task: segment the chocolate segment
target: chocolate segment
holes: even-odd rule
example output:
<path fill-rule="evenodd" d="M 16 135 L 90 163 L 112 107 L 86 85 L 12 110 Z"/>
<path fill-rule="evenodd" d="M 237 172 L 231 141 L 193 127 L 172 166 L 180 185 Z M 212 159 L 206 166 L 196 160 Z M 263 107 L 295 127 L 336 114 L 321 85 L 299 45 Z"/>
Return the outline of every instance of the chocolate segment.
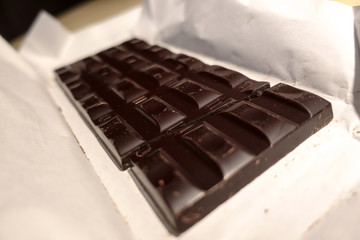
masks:
<path fill-rule="evenodd" d="M 150 144 L 152 150 L 141 156 L 132 156 L 133 167 L 130 172 L 141 186 L 147 192 L 148 199 L 162 211 L 160 213 L 171 230 L 177 234 L 186 230 L 271 166 L 332 119 L 332 112 L 330 103 L 315 95 L 284 84 L 279 84 L 267 90 L 260 96 L 249 101 L 242 101 L 225 110 L 200 121 L 177 133 L 169 135 L 157 142 Z"/>
<path fill-rule="evenodd" d="M 160 218 L 173 234 L 178 235 L 193 225 L 275 163 L 307 138 L 331 121 L 333 116 L 330 103 L 316 95 L 284 84 L 278 84 L 270 88 L 268 83 L 255 81 L 235 71 L 218 66 L 210 66 L 192 57 L 181 54 L 176 54 L 159 46 L 152 46 L 141 40 L 134 39 L 57 70 L 57 80 L 120 170 L 128 170 Z"/>

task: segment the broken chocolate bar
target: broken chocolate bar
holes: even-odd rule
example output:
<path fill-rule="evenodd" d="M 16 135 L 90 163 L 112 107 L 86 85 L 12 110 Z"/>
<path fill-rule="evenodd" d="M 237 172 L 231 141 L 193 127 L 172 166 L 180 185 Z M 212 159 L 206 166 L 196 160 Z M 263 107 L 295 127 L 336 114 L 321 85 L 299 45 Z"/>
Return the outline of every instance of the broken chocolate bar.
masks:
<path fill-rule="evenodd" d="M 140 40 L 134 39 L 57 70 L 58 82 L 74 104 L 118 167 L 122 170 L 129 168 L 129 172 L 160 218 L 172 233 L 177 235 L 185 231 L 287 154 L 307 138 L 331 121 L 332 117 L 331 104 L 317 95 L 281 83 L 270 88 L 268 83 L 255 81 L 237 72 L 218 66 L 210 66 L 197 59 L 181 54 L 175 54 L 164 48 L 157 46 L 151 46 Z"/>
<path fill-rule="evenodd" d="M 103 144 L 108 150 L 119 167 L 123 170 L 130 166 L 129 156 L 142 147 L 176 129 L 187 125 L 240 100 L 244 100 L 260 94 L 265 89 L 269 87 L 268 83 L 254 81 L 239 73 L 219 66 L 209 66 L 193 58 L 183 55 L 174 54 L 160 47 L 151 47 L 142 41 L 132 40 L 121 45 L 104 51 L 98 54 L 57 70 L 58 76 L 70 98 L 74 98 L 78 109 L 101 138 Z M 157 62 L 153 62 L 156 58 Z"/>
<path fill-rule="evenodd" d="M 194 224 L 275 163 L 311 135 L 330 121 L 332 117 L 332 112 L 330 103 L 315 95 L 283 84 L 279 84 L 267 90 L 260 96 L 249 101 L 242 101 L 225 110 L 208 117 L 180 131 L 176 134 L 169 135 L 157 142 L 150 145 L 151 150 L 144 154 L 132 156 L 132 161 L 134 165 L 130 172 L 148 195 L 146 196 L 158 207 L 166 220 L 176 232 L 182 232 Z"/>

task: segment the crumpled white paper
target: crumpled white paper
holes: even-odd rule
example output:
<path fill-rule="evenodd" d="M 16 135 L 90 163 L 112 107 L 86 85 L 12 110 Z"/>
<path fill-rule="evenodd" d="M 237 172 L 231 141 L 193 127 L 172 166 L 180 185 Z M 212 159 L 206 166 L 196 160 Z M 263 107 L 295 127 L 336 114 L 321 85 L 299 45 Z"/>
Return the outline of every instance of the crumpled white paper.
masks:
<path fill-rule="evenodd" d="M 332 102 L 334 111 L 334 120 L 326 127 L 310 138 L 192 228 L 178 238 L 183 239 L 318 239 L 332 234 L 339 233 L 354 239 L 359 235 L 359 230 L 353 227 L 355 210 L 360 204 L 358 192 L 360 187 L 359 136 L 359 117 L 356 110 L 359 105 L 358 95 L 360 89 L 358 75 L 359 56 L 354 33 L 354 17 L 359 17 L 356 10 L 336 2 L 322 0 L 290 1 L 281 0 L 271 1 L 260 0 L 188 1 L 183 0 L 163 1 L 148 0 L 144 2 L 143 12 L 136 28 L 132 28 L 139 12 L 133 11 L 74 33 L 66 33 L 64 40 L 56 42 L 46 32 L 65 32 L 60 25 L 45 14 L 40 17 L 20 51 L 23 57 L 43 76 L 47 78 L 48 89 L 63 113 L 79 142 L 120 212 L 128 222 L 131 233 L 136 239 L 176 239 L 169 235 L 126 172 L 118 171 L 74 109 L 51 78 L 53 68 L 73 61 L 125 40 L 134 34 L 153 43 L 160 43 L 177 52 L 184 52 L 200 58 L 205 62 L 221 64 L 239 71 L 256 80 L 269 81 L 273 84 L 281 81 L 319 94 Z M 331 221 L 337 216 L 342 216 L 341 221 Z"/>
<path fill-rule="evenodd" d="M 116 211 L 111 199 L 98 179 L 94 170 L 80 149 L 73 135 L 43 84 L 39 81 L 40 77 L 24 60 L 21 56 L 17 53 L 0 37 L 0 138 L 0 240 L 18 240 L 23 239 L 32 240 L 47 239 L 51 240 L 62 239 L 86 240 L 93 239 L 119 239 L 119 235 L 131 240 L 131 234 L 123 218 Z"/>

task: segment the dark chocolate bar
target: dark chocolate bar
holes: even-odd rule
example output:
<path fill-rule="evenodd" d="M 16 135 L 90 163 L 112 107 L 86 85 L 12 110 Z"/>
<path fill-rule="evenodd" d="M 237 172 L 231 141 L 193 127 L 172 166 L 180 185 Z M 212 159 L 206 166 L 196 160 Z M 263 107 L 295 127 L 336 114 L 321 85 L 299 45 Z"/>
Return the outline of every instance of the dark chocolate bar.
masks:
<path fill-rule="evenodd" d="M 121 171 L 128 168 L 130 173 L 160 218 L 172 233 L 177 235 L 189 228 L 296 147 L 307 138 L 331 121 L 332 115 L 331 104 L 317 95 L 283 84 L 279 84 L 270 88 L 268 83 L 254 81 L 239 73 L 219 66 L 210 66 L 197 59 L 181 54 L 175 54 L 164 48 L 157 46 L 151 46 L 140 40 L 134 39 L 60 69 L 56 71 L 60 84 Z"/>
<path fill-rule="evenodd" d="M 332 112 L 330 103 L 315 95 L 283 84 L 279 84 L 263 92 L 261 96 L 248 101 L 242 101 L 224 111 L 219 112 L 157 142 L 150 145 L 151 150 L 131 157 L 134 165 L 130 172 L 145 191 L 150 201 L 161 210 L 162 218 L 165 218 L 171 229 L 177 233 L 184 231 L 198 221 L 271 166 L 311 135 L 326 124 L 332 119 Z"/>
<path fill-rule="evenodd" d="M 183 127 L 209 115 L 240 100 L 249 99 L 260 94 L 265 89 L 269 87 L 268 82 L 256 82 L 237 72 L 218 66 L 210 66 L 185 55 L 177 55 L 159 47 L 151 47 L 141 40 L 131 40 L 119 46 L 109 49 L 65 67 L 57 70 L 57 74 L 70 98 L 74 98 L 78 109 L 101 138 L 102 143 L 107 149 L 119 167 L 123 170 L 130 166 L 129 156 L 145 145 L 167 134 L 175 129 Z M 177 61 L 183 67 L 176 67 L 173 63 L 173 69 L 164 63 Z M 141 50 L 137 53 L 134 49 Z"/>

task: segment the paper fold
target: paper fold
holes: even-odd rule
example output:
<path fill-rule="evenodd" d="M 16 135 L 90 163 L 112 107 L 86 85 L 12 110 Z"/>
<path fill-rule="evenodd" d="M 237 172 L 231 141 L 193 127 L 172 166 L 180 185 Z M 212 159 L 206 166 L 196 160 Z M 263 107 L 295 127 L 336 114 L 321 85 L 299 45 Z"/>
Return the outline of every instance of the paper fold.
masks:
<path fill-rule="evenodd" d="M 39 75 L 28 65 L 20 55 L 16 52 L 0 37 L 0 105 L 1 116 L 0 121 L 0 152 L 0 240 L 34 239 L 119 239 L 120 235 L 127 239 L 132 238 L 124 219 L 118 214 L 108 194 L 98 178 L 94 170 L 79 147 L 65 120 L 52 100 Z"/>

